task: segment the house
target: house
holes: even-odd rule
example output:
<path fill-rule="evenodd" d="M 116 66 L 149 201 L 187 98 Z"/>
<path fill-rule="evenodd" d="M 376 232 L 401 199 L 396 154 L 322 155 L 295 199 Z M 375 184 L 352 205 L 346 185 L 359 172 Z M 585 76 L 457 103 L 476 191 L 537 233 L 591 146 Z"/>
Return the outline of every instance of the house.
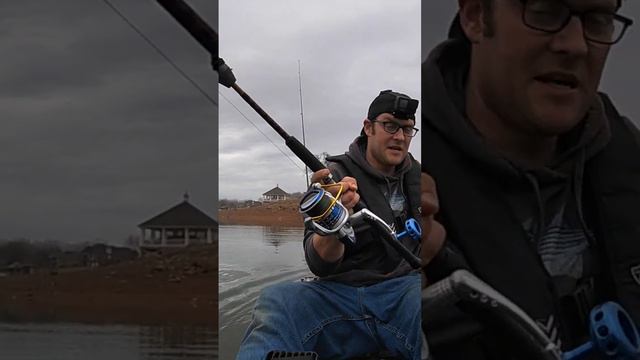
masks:
<path fill-rule="evenodd" d="M 140 249 L 149 249 L 168 248 L 185 247 L 191 244 L 211 244 L 215 241 L 217 241 L 218 225 L 217 221 L 190 203 L 188 194 L 184 194 L 184 201 L 138 225 L 141 231 L 140 245 Z"/>
<path fill-rule="evenodd" d="M 276 187 L 262 194 L 262 197 L 263 201 L 268 202 L 284 200 L 290 199 L 290 195 L 283 190 L 277 185 Z"/>
<path fill-rule="evenodd" d="M 25 264 L 18 262 L 13 262 L 13 263 L 7 266 L 3 269 L 0 269 L 0 272 L 11 275 L 29 274 L 33 273 L 33 266 L 29 264 Z"/>
<path fill-rule="evenodd" d="M 96 244 L 85 247 L 81 252 L 86 266 L 93 267 L 117 263 L 134 259 L 138 257 L 138 253 L 131 249 L 123 247 L 112 246 L 103 244 Z"/>
<path fill-rule="evenodd" d="M 242 207 L 246 208 L 249 207 L 254 207 L 261 206 L 262 204 L 262 202 L 253 200 L 247 200 L 242 203 Z"/>

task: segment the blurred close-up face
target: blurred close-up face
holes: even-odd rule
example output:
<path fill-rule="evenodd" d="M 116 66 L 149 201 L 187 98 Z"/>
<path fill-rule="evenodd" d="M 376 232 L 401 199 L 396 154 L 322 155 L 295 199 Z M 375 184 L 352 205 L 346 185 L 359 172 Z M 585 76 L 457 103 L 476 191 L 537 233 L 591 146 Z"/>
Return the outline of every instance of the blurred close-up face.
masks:
<path fill-rule="evenodd" d="M 476 6 L 476 11 L 467 11 L 467 20 L 474 17 L 478 24 L 475 34 L 470 36 L 472 43 L 472 60 L 475 64 L 476 90 L 485 105 L 509 126 L 531 134 L 549 136 L 565 133 L 583 119 L 595 98 L 609 50 L 611 45 L 586 39 L 585 26 L 587 22 L 589 36 L 598 36 L 606 32 L 617 7 L 617 0 L 470 0 L 462 2 L 464 6 Z M 553 20 L 558 13 L 573 14 L 565 24 Z M 579 16 L 586 12 L 592 13 L 589 17 Z"/>
<path fill-rule="evenodd" d="M 408 127 L 412 128 L 415 124 L 414 120 L 399 119 L 388 113 L 384 113 L 377 116 L 375 121 L 365 120 L 364 125 L 364 129 L 368 138 L 366 156 L 368 162 L 375 168 L 386 173 L 392 173 L 395 167 L 403 162 L 407 155 L 409 147 L 412 137 L 406 134 L 402 127 Z M 388 130 L 396 131 L 392 135 Z M 414 130 L 405 130 L 409 132 Z"/>

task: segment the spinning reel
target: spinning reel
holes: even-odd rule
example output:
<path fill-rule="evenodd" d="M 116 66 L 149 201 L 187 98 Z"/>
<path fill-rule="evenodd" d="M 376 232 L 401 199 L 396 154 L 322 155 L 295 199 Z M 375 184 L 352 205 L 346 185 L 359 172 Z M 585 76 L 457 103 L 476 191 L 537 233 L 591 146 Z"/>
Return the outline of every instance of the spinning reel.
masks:
<path fill-rule="evenodd" d="M 339 198 L 342 192 L 342 187 L 340 189 L 335 197 L 324 188 L 332 186 L 342 186 L 341 184 L 322 185 L 314 182 L 300 202 L 300 212 L 305 215 L 305 222 L 310 221 L 316 233 L 323 235 L 335 234 L 346 245 L 352 245 L 356 242 L 354 226 L 359 227 L 363 226 L 371 228 L 381 234 L 383 239 L 399 253 L 413 268 L 421 268 L 421 260 L 407 249 L 399 240 L 407 236 L 415 241 L 421 241 L 422 232 L 418 222 L 412 218 L 405 221 L 405 230 L 398 233 L 382 219 L 367 209 L 362 209 L 351 215 L 344 206 L 340 203 Z"/>
<path fill-rule="evenodd" d="M 347 210 L 338 199 L 342 191 L 342 187 L 335 198 L 330 192 L 326 191 L 320 183 L 314 183 L 303 197 L 300 203 L 300 212 L 305 215 L 305 221 L 311 221 L 317 234 L 324 235 L 336 234 L 341 241 L 348 241 L 355 245 L 355 235 L 352 227 L 349 223 L 349 214 Z"/>

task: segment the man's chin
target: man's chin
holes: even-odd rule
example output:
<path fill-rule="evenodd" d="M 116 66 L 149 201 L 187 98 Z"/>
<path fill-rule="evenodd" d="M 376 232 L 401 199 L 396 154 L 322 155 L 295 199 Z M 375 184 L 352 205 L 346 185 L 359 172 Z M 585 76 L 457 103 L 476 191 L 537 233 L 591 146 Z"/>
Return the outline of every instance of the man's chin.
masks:
<path fill-rule="evenodd" d="M 388 156 L 387 157 L 387 163 L 390 165 L 396 166 L 402 164 L 402 163 L 406 157 L 406 153 L 402 153 L 404 154 L 396 154 Z"/>
<path fill-rule="evenodd" d="M 552 136 L 564 134 L 574 128 L 586 115 L 586 111 L 580 111 L 574 107 L 548 107 L 534 116 L 533 122 L 534 127 L 544 134 Z"/>

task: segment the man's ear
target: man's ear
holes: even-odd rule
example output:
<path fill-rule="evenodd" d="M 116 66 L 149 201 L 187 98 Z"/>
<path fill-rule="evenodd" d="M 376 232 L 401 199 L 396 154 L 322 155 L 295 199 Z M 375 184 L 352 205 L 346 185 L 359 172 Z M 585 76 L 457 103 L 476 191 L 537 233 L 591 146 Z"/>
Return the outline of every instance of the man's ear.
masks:
<path fill-rule="evenodd" d="M 485 26 L 488 26 L 484 22 L 485 17 L 484 14 L 485 9 L 482 4 L 482 0 L 458 0 L 459 6 L 460 24 L 467 37 L 471 43 L 477 43 L 481 41 L 485 32 Z"/>
<path fill-rule="evenodd" d="M 373 123 L 368 119 L 364 119 L 363 121 L 363 125 L 365 133 L 368 137 L 373 135 L 373 129 L 372 131 Z"/>

